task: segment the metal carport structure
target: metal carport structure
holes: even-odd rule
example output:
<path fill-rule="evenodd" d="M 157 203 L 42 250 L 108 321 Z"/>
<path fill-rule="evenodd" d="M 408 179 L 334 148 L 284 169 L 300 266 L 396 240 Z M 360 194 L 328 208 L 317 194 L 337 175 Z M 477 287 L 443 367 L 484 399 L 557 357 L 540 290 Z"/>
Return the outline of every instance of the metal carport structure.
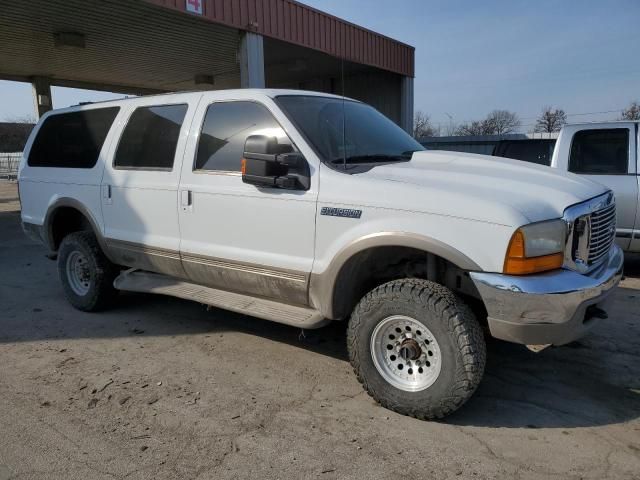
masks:
<path fill-rule="evenodd" d="M 407 130 L 411 130 L 413 111 L 414 48 L 292 0 L 69 0 L 65 1 L 31 0 L 27 2 L 0 0 L 0 79 L 31 82 L 38 115 L 52 108 L 50 86 L 55 85 L 136 94 L 183 90 L 251 87 L 296 88 L 345 94 L 372 104 Z"/>

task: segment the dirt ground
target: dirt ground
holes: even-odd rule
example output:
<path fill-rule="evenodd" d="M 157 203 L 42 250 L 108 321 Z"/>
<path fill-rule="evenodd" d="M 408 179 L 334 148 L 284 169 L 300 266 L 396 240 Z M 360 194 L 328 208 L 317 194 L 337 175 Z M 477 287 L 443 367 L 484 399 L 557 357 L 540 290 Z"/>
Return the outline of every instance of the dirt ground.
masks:
<path fill-rule="evenodd" d="M 628 277 L 617 292 L 612 314 L 580 342 L 534 354 L 520 346 L 491 341 L 485 378 L 475 396 L 458 412 L 442 422 L 424 422 L 397 415 L 378 406 L 360 389 L 347 360 L 343 324 L 335 323 L 322 330 L 302 332 L 293 328 L 214 309 L 208 311 L 197 303 L 150 295 L 123 294 L 112 310 L 94 315 L 75 311 L 63 298 L 55 263 L 44 257 L 44 248 L 26 239 L 20 228 L 15 185 L 0 181 L 0 479 L 77 479 L 362 478 L 370 479 L 411 478 L 628 479 L 640 477 L 640 258 L 629 258 L 625 265 Z"/>

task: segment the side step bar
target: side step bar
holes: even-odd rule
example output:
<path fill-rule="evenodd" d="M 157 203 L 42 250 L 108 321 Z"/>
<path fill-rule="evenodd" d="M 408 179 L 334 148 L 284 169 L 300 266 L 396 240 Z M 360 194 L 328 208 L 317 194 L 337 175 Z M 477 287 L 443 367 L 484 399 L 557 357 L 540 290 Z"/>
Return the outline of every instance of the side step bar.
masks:
<path fill-rule="evenodd" d="M 114 281 L 114 287 L 119 290 L 167 295 L 194 301 L 204 304 L 301 328 L 309 329 L 320 328 L 331 321 L 324 318 L 320 312 L 311 308 L 289 305 L 271 300 L 264 299 L 216 289 L 195 284 L 171 277 L 154 273 L 136 270 L 128 270 L 121 273 Z"/>

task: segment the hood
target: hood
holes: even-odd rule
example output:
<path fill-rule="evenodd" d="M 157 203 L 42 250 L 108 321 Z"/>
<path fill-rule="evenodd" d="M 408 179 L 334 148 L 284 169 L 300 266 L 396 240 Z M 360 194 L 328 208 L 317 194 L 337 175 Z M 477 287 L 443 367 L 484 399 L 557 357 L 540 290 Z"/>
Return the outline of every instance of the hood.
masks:
<path fill-rule="evenodd" d="M 579 176 L 549 167 L 520 161 L 483 155 L 444 151 L 416 151 L 410 161 L 379 166 L 359 175 L 375 182 L 383 181 L 387 184 L 384 191 L 396 193 L 396 202 L 406 205 L 407 201 L 420 204 L 417 209 L 427 212 L 462 217 L 507 225 L 515 225 L 561 217 L 566 208 L 599 195 L 607 191 L 607 187 Z M 393 188 L 389 182 L 393 182 L 397 188 Z"/>

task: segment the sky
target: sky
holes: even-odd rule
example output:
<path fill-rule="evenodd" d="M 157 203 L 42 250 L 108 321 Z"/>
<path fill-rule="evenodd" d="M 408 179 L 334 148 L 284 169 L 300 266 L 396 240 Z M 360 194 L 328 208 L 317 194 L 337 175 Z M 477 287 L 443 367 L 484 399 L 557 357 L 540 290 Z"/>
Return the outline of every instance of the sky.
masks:
<path fill-rule="evenodd" d="M 640 64 L 637 59 L 640 42 L 640 0 L 528 0 L 303 0 L 307 4 L 415 47 L 415 108 L 429 115 L 432 122 L 445 128 L 452 119 L 456 123 L 480 119 L 494 109 L 505 109 L 516 112 L 522 120 L 522 131 L 531 130 L 542 108 L 547 105 L 565 109 L 571 122 L 615 119 L 632 100 L 640 100 Z M 0 81 L 0 120 L 21 118 L 34 114 L 30 85 Z M 53 87 L 53 105 L 57 108 L 88 101 L 122 97 L 118 95 Z"/>

